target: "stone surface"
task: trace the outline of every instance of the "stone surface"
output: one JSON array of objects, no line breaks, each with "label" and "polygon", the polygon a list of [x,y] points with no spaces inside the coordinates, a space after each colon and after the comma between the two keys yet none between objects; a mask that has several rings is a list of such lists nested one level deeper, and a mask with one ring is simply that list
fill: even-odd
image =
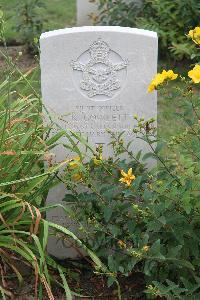
[{"label": "stone surface", "polygon": [[[58,30],[42,34],[40,42],[41,46],[41,72],[43,101],[48,110],[57,118],[56,122],[61,126],[88,136],[89,140],[92,145],[101,143],[106,145],[109,141],[109,136],[105,129],[110,129],[116,132],[125,131],[125,138],[128,142],[132,137],[133,115],[137,114],[145,119],[157,116],[157,97],[156,93],[147,94],[147,86],[157,71],[157,33],[138,29],[115,27],[95,27],[86,27]],[[59,258],[77,257],[77,252],[71,248],[66,249],[61,242],[56,243],[56,237],[50,241],[48,251]],[[58,203],[64,198],[65,188],[61,185],[50,191],[48,198],[48,204]],[[58,209],[47,213],[48,219],[67,226],[71,223]],[[137,138],[132,147],[133,151],[143,150],[143,152],[149,151],[147,145]],[[57,162],[67,157],[66,149],[60,146],[55,151]],[[110,154],[110,149],[104,145],[105,156]],[[77,225],[73,224],[69,227],[75,230]]]},{"label": "stone surface", "polygon": [[98,14],[98,6],[96,3],[92,3],[88,0],[77,0],[77,26],[81,26],[92,25],[92,21],[90,17],[90,14],[95,13],[93,14]]}]

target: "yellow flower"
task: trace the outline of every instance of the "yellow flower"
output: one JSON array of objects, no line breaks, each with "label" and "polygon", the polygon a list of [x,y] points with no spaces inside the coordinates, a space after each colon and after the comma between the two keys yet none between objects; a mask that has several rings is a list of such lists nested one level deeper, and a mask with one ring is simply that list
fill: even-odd
[{"label": "yellow flower", "polygon": [[148,88],[148,92],[151,92],[156,89],[159,85],[163,83],[165,79],[165,76],[162,74],[159,73],[157,74],[156,75],[151,82]]},{"label": "yellow flower", "polygon": [[151,82],[148,88],[148,92],[152,92],[153,91],[166,80],[175,80],[178,76],[178,74],[176,74],[171,70],[165,71],[167,70],[163,70],[162,73],[160,73],[156,74],[152,81]]},{"label": "yellow flower", "polygon": [[134,250],[131,250],[130,253],[131,255],[139,259],[143,258],[142,257],[142,253]]},{"label": "yellow flower", "polygon": [[77,173],[73,175],[72,176],[72,180],[75,181],[81,181],[82,179],[82,174],[81,173]]},{"label": "yellow flower", "polygon": [[169,70],[167,71],[163,70],[162,73],[163,76],[165,76],[165,79],[175,80],[178,76],[178,74],[176,74],[172,71],[174,70]]},{"label": "yellow flower", "polygon": [[194,29],[189,31],[188,36],[191,37],[194,42],[195,43],[199,45],[200,45],[200,27],[195,27]]},{"label": "yellow flower", "polygon": [[99,18],[97,14],[93,13],[92,12],[89,16],[91,20],[95,23],[97,22]]},{"label": "yellow flower", "polygon": [[117,244],[118,244],[121,249],[126,249],[127,245],[126,247],[126,243],[121,240],[118,240]]},{"label": "yellow flower", "polygon": [[200,65],[196,65],[193,69],[188,72],[188,76],[192,79],[194,83],[200,83]]},{"label": "yellow flower", "polygon": [[[70,160],[69,166],[69,170],[71,170],[71,171],[79,167],[80,165],[80,160],[81,160],[79,156],[77,156]],[[81,172],[76,172],[78,173],[73,174],[71,178],[72,178],[73,181],[81,181],[83,179],[82,174]]]},{"label": "yellow flower", "polygon": [[80,157],[74,157],[69,164],[69,168],[72,169],[74,169],[78,167],[80,163]]},{"label": "yellow flower", "polygon": [[128,186],[130,186],[133,180],[135,180],[136,176],[135,178],[134,174],[132,174],[132,168],[130,168],[126,174],[122,169],[121,171],[122,179],[121,177],[119,181],[124,183]]},{"label": "yellow flower", "polygon": [[99,155],[94,157],[93,160],[93,161],[96,166],[100,165],[102,160],[103,160],[102,154]]},{"label": "yellow flower", "polygon": [[156,88],[155,83],[154,85],[153,80],[148,87],[148,91],[149,93],[154,91]]},{"label": "yellow flower", "polygon": [[145,252],[149,252],[148,251],[150,247],[146,245],[141,249]]}]

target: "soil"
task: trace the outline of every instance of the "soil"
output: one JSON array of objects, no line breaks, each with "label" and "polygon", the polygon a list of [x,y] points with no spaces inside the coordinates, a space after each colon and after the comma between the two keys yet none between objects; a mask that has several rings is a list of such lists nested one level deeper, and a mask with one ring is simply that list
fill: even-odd
[{"label": "soil", "polygon": [[[65,261],[59,262],[69,270],[69,274],[67,280],[69,286],[72,291],[77,294],[82,295],[82,297],[74,296],[73,300],[78,300],[82,299],[89,300],[118,300],[117,291],[117,286],[115,285],[109,288],[107,286],[107,278],[104,276],[95,274],[90,265],[86,262],[82,260],[76,261],[78,260],[69,262],[70,261]],[[6,280],[7,290],[11,293],[8,295],[8,299],[15,300],[35,300],[34,296],[35,280],[33,274],[31,277],[31,270],[24,266],[19,265],[19,269],[23,274],[24,282],[21,288],[19,288],[16,280]],[[121,294],[122,300],[145,300],[146,298],[144,294],[145,284],[144,279],[142,274],[138,273],[134,273],[127,277],[119,277],[118,279],[120,286],[121,290]],[[52,293],[55,300],[66,300],[66,297],[62,289],[57,286],[52,286]],[[51,274],[55,280],[59,278],[58,274],[52,271]],[[44,289],[43,294],[43,300],[48,300],[49,299]]]},{"label": "soil", "polygon": [[[25,46],[14,46],[10,47],[7,47],[7,53],[12,59],[14,63],[18,66],[20,70],[25,71],[37,66],[38,64],[38,57],[30,54],[27,51]],[[0,70],[2,70],[6,69],[6,62],[1,52],[6,53],[6,51],[4,47],[2,45],[0,48]]]}]

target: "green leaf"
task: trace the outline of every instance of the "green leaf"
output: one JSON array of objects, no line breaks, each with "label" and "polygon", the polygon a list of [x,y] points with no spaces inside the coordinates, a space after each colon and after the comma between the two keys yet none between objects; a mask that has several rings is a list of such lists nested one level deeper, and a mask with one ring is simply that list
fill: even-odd
[{"label": "green leaf", "polygon": [[154,258],[162,259],[162,260],[166,258],[160,253],[161,247],[160,243],[160,239],[156,240],[158,241],[155,241],[153,245],[151,246],[150,251],[151,256],[156,257]]},{"label": "green leaf", "polygon": [[143,176],[137,176],[136,179],[132,182],[132,186],[136,191],[138,189],[142,180]]},{"label": "green leaf", "polygon": [[119,186],[113,186],[109,184],[109,186],[108,184],[105,188],[104,186],[100,191],[101,195],[106,199],[108,200],[112,200],[115,196],[116,197],[120,190]]},{"label": "green leaf", "polygon": [[190,202],[191,200],[190,195],[189,193],[185,193],[183,196],[182,201],[182,205],[187,214],[189,214],[191,212],[192,206]]},{"label": "green leaf", "polygon": [[45,220],[43,220],[43,242],[42,244],[44,253],[46,250],[48,240],[49,230],[49,225],[47,221]]},{"label": "green leaf", "polygon": [[118,237],[116,236],[121,232],[120,228],[116,225],[111,225],[111,223],[108,227],[110,231],[113,235],[114,237]]},{"label": "green leaf", "polygon": [[166,261],[171,261],[175,263],[179,266],[181,266],[185,267],[194,271],[195,269],[194,267],[189,261],[176,259],[172,258],[166,258]]},{"label": "green leaf", "polygon": [[113,272],[117,272],[118,270],[118,265],[116,261],[113,256],[114,255],[109,255],[108,258],[108,264],[109,270],[111,270]]},{"label": "green leaf", "polygon": [[162,217],[158,218],[158,221],[164,225],[166,225],[166,218],[164,216],[160,216]]},{"label": "green leaf", "polygon": [[165,142],[158,142],[157,147],[156,145],[155,153],[158,154],[164,147],[166,145]]},{"label": "green leaf", "polygon": [[142,154],[142,150],[140,150],[136,155],[136,159],[139,161]]},{"label": "green leaf", "polygon": [[156,157],[154,153],[150,152],[148,153],[147,153],[143,156],[142,160],[146,160],[150,158],[152,158],[156,159]]},{"label": "green leaf", "polygon": [[135,230],[136,224],[134,220],[129,220],[127,224],[129,232],[132,234],[136,231]]},{"label": "green leaf", "polygon": [[112,209],[109,207],[105,207],[104,210],[104,218],[107,223],[110,219],[112,215]]},{"label": "green leaf", "polygon": [[62,201],[69,202],[76,202],[77,201],[77,197],[71,194],[65,194],[64,199],[63,197]]},{"label": "green leaf", "polygon": [[107,283],[108,287],[110,287],[114,284],[112,283],[115,283],[116,280],[115,277],[108,277]]},{"label": "green leaf", "polygon": [[65,131],[62,130],[60,131],[56,134],[52,136],[49,140],[48,139],[46,143],[47,145],[48,146],[49,146],[53,144],[58,141],[61,137],[65,135]]},{"label": "green leaf", "polygon": [[146,189],[145,190],[143,196],[144,200],[148,201],[149,200],[152,198],[152,192],[150,190]]},{"label": "green leaf", "polygon": [[77,199],[80,201],[97,201],[99,200],[98,196],[94,193],[90,193],[84,192],[86,193],[81,193],[77,195]]},{"label": "green leaf", "polygon": [[58,270],[60,274],[60,276],[62,280],[65,292],[66,298],[67,300],[71,300],[73,299],[72,294],[69,287],[65,276],[61,268],[59,267],[58,266]]},{"label": "green leaf", "polygon": [[83,244],[81,240],[78,239],[75,234],[74,235],[71,231],[64,227],[60,225],[49,222],[49,227],[56,229],[60,232],[61,232],[71,237],[76,241],[79,246],[81,246],[90,257],[99,269],[103,271],[107,272],[107,268],[106,267],[97,256],[96,254]]}]

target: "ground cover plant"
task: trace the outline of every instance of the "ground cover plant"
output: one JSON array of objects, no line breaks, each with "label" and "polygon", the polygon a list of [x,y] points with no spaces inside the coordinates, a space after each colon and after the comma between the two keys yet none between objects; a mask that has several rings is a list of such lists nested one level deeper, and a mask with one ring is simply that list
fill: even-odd
[{"label": "ground cover plant", "polygon": [[[152,151],[144,155],[140,152],[135,155],[131,149],[131,142],[127,146],[123,140],[123,132],[118,136],[111,132],[111,143],[114,153],[112,158],[105,158],[102,146],[95,150],[89,147],[86,140],[73,133],[72,149],[76,152],[76,156],[69,163],[66,169],[66,173],[62,180],[66,183],[68,192],[62,202],[72,203],[71,216],[78,222],[84,243],[93,249],[109,268],[110,274],[107,285],[111,285],[120,274],[128,276],[133,272],[139,272],[145,275],[147,288],[146,293],[149,298],[163,297],[167,299],[197,299],[200,295],[200,277],[199,262],[200,240],[199,231],[200,168],[200,88],[200,65],[197,64],[189,69],[186,77],[169,70],[158,73],[149,85],[148,92],[153,92],[158,89],[163,95],[167,103],[177,101],[177,109],[174,113],[174,118],[183,120],[180,132],[166,140],[161,137],[157,137],[154,119],[146,120],[138,116],[133,117],[133,131],[137,137],[148,143]],[[199,48],[199,26],[187,34]],[[150,157],[157,161],[158,166],[150,171],[145,167],[145,161]],[[87,151],[82,153],[76,143],[87,145]],[[128,156],[128,160],[122,159],[121,154]],[[184,85],[175,84],[180,81]],[[92,160],[87,160],[92,154]]]}]

